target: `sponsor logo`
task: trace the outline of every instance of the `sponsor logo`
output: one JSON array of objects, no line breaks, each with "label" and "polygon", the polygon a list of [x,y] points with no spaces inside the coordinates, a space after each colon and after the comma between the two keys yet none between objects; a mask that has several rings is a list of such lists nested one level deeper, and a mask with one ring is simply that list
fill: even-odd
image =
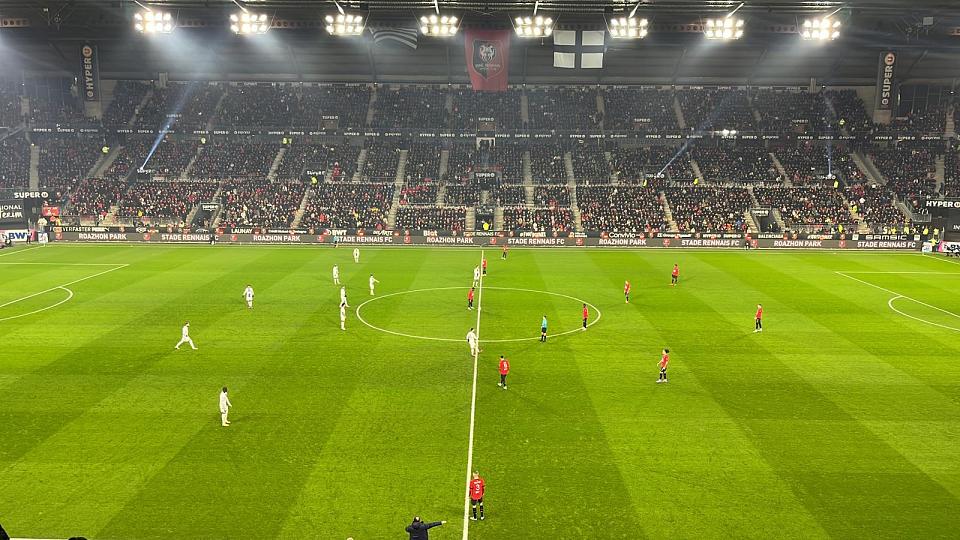
[{"label": "sponsor logo", "polygon": [[960,200],[930,200],[928,199],[925,204],[925,207],[930,208],[960,208]]},{"label": "sponsor logo", "polygon": [[49,198],[49,193],[45,191],[15,191],[13,197],[16,199],[33,199],[40,198],[44,199]]},{"label": "sponsor logo", "polygon": [[[78,240],[85,241],[124,241],[128,240],[126,233],[95,232],[80,232],[78,235]],[[146,241],[149,235],[144,235]]]},{"label": "sponsor logo", "polygon": [[798,248],[823,248],[823,240],[774,240],[773,247]]},{"label": "sponsor logo", "polygon": [[473,44],[473,69],[485,79],[500,75],[503,70],[503,62],[501,58],[502,44],[501,40],[482,40],[476,39]]},{"label": "sponsor logo", "polygon": [[896,54],[892,52],[888,52],[884,54],[882,63],[879,94],[880,99],[879,101],[881,108],[890,108],[893,100],[894,80],[894,72],[896,60]]},{"label": "sponsor logo", "polygon": [[97,99],[97,78],[95,60],[95,53],[93,47],[89,45],[83,45],[81,49],[83,87],[86,100],[91,101]]}]

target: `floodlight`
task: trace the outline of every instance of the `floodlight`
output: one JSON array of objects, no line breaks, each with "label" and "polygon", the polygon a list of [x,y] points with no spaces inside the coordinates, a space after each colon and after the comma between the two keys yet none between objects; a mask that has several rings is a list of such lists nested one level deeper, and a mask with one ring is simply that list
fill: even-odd
[{"label": "floodlight", "polygon": [[452,37],[457,33],[460,20],[457,16],[432,14],[428,16],[426,15],[420,17],[420,30],[422,34],[435,37]]},{"label": "floodlight", "polygon": [[168,12],[145,9],[134,14],[134,28],[137,32],[146,34],[167,33],[171,33],[175,27],[175,22],[171,13]]},{"label": "floodlight", "polygon": [[536,15],[520,17],[519,16],[514,19],[514,27],[516,32],[519,37],[527,38],[546,37],[552,35],[554,23],[554,21],[550,16]]},{"label": "floodlight", "polygon": [[362,14],[342,12],[340,13],[329,14],[324,17],[325,27],[327,34],[343,36],[357,36],[363,33],[365,26],[365,18]]},{"label": "floodlight", "polygon": [[735,18],[730,16],[719,19],[706,19],[704,22],[704,34],[707,39],[715,39],[724,40],[739,39],[743,37],[745,23],[743,19]]},{"label": "floodlight", "polygon": [[840,31],[842,23],[827,16],[822,18],[805,19],[802,25],[802,29],[799,34],[803,40],[810,41],[825,41],[837,39],[840,35]]},{"label": "floodlight", "polygon": [[635,17],[621,17],[610,19],[608,23],[608,31],[613,39],[641,39],[646,37],[648,33],[648,20],[644,18],[638,19]]},{"label": "floodlight", "polygon": [[244,11],[236,13],[230,15],[230,28],[233,33],[242,35],[257,34],[264,34],[270,29],[269,16],[265,13],[253,13]]}]

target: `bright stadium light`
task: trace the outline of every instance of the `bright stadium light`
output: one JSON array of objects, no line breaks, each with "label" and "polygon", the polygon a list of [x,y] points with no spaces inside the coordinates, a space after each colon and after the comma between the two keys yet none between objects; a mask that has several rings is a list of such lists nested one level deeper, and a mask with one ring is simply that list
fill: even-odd
[{"label": "bright stadium light", "polygon": [[156,33],[169,34],[175,29],[175,21],[171,13],[168,12],[145,9],[134,14],[134,28],[137,32],[145,34],[158,34]]},{"label": "bright stadium light", "polygon": [[631,16],[629,17],[623,17],[613,18],[608,21],[608,30],[612,38],[621,39],[641,39],[646,37],[648,33],[648,27],[649,21],[645,18],[638,19],[635,17]]},{"label": "bright stadium light", "polygon": [[802,39],[808,41],[827,41],[836,39],[840,36],[841,22],[827,16],[822,18],[807,19],[803,22],[800,34]]},{"label": "bright stadium light", "polygon": [[421,33],[425,35],[439,37],[449,37],[454,36],[458,32],[460,20],[458,17],[450,15],[432,14],[423,16],[419,20]]},{"label": "bright stadium light", "polygon": [[359,14],[345,13],[327,14],[324,19],[326,32],[331,35],[346,36],[358,36],[362,34],[364,30],[365,18]]},{"label": "bright stadium light", "polygon": [[230,29],[235,34],[241,35],[264,34],[269,30],[270,26],[269,17],[264,13],[254,13],[244,11],[230,15]]},{"label": "bright stadium light", "polygon": [[528,16],[518,16],[513,20],[515,31],[518,37],[527,38],[537,38],[551,36],[553,31],[554,21],[550,16],[534,15]]},{"label": "bright stadium light", "polygon": [[704,32],[707,39],[714,40],[731,40],[743,38],[744,32],[744,20],[730,16],[718,19],[706,19],[704,25]]}]

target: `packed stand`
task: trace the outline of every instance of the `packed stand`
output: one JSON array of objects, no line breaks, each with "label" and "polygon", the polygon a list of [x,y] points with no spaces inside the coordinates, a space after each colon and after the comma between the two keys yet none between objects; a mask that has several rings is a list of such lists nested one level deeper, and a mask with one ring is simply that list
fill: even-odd
[{"label": "packed stand", "polygon": [[24,188],[29,185],[30,165],[30,145],[21,137],[10,137],[0,142],[0,188],[11,188],[15,187]]},{"label": "packed stand", "polygon": [[677,93],[688,130],[695,131],[709,131],[736,130],[742,132],[755,131],[753,115],[746,91],[730,89],[687,89]]},{"label": "packed stand", "polygon": [[780,182],[780,176],[766,149],[761,146],[738,145],[721,147],[697,147],[693,149],[692,156],[699,166],[702,176],[711,181],[721,183],[749,183]]},{"label": "packed stand", "polygon": [[292,120],[293,128],[319,130],[324,124],[324,117],[337,116],[337,126],[341,129],[360,129],[365,126],[370,100],[371,88],[365,85],[323,85],[319,86],[302,86],[299,98],[299,106]]},{"label": "packed stand", "polygon": [[526,204],[526,192],[524,186],[508,186],[499,186],[494,192],[494,198],[498,206],[518,206]]},{"label": "packed stand", "polygon": [[55,77],[35,77],[24,80],[24,95],[29,99],[29,119],[34,125],[39,126],[72,125],[70,126],[96,125],[96,121],[88,118],[84,115],[79,97],[75,93],[75,89],[70,89],[74,84],[74,79]]},{"label": "packed stand", "polygon": [[553,207],[562,206],[569,207],[571,203],[570,188],[566,186],[538,186],[534,188],[534,204],[539,207]]},{"label": "packed stand", "polygon": [[266,178],[279,151],[279,145],[267,143],[245,142],[218,142],[203,145],[190,173],[190,177],[202,179],[219,179],[250,177]]},{"label": "packed stand", "polygon": [[435,181],[425,180],[408,181],[404,186],[400,194],[399,204],[404,205],[416,204],[433,205],[437,203],[439,191],[439,186]]},{"label": "packed stand", "polygon": [[387,218],[394,191],[394,184],[348,183],[322,183],[308,193],[304,215],[300,224],[301,228],[317,229],[330,228],[365,228],[383,230],[387,228]]},{"label": "packed stand", "polygon": [[880,230],[887,225],[899,225],[905,222],[905,217],[895,205],[895,201],[891,192],[882,186],[859,184],[847,186],[845,194],[853,211],[859,213],[865,222],[875,231]]},{"label": "packed stand", "polygon": [[946,153],[944,161],[945,167],[945,175],[942,193],[945,197],[960,197],[960,157],[955,149]]},{"label": "packed stand", "polygon": [[572,231],[574,227],[574,218],[570,208],[538,208],[534,209],[522,207],[503,208],[504,229],[514,231],[550,232],[559,233],[567,233]]},{"label": "packed stand", "polygon": [[597,108],[597,92],[596,88],[572,87],[530,88],[526,90],[528,105],[529,128],[537,130],[594,130],[599,128],[603,119]]},{"label": "packed stand", "polygon": [[103,115],[102,120],[103,125],[110,127],[126,127],[133,118],[137,109],[150,89],[148,84],[132,81],[117,81],[113,91],[113,98]]},{"label": "packed stand", "polygon": [[217,184],[213,182],[182,182],[152,182],[134,183],[120,202],[117,214],[119,217],[132,218],[139,223],[169,224],[176,225],[184,224],[186,218],[193,207],[200,202],[210,201],[217,189]]},{"label": "packed stand", "polygon": [[38,166],[38,171],[41,187],[64,194],[68,192],[81,180],[85,178],[102,154],[101,150],[102,144],[98,139],[73,136],[53,136],[34,141],[39,145],[40,150]]},{"label": "packed stand", "polygon": [[754,194],[760,206],[776,208],[788,229],[813,233],[829,234],[840,231],[855,232],[856,226],[853,217],[845,204],[841,192],[830,187],[806,186],[808,187],[758,187],[754,189]]},{"label": "packed stand", "polygon": [[397,229],[436,230],[464,231],[466,221],[466,209],[461,207],[400,207],[397,213],[396,224]]},{"label": "packed stand", "polygon": [[381,142],[374,140],[369,140],[365,143],[366,149],[366,156],[361,177],[370,181],[393,181],[396,179],[400,156],[400,149],[394,144]]},{"label": "packed stand", "polygon": [[0,128],[11,128],[17,126],[22,123],[20,85],[17,81],[11,80],[0,80]]},{"label": "packed stand", "polygon": [[439,173],[441,157],[441,151],[439,145],[424,143],[414,143],[409,147],[405,164],[405,175],[408,180],[437,180],[439,177]]},{"label": "packed stand", "polygon": [[664,189],[675,222],[681,232],[712,233],[734,232],[739,233],[747,230],[744,212],[752,206],[752,200],[747,188],[721,188],[709,186],[688,186],[686,187],[669,187]]},{"label": "packed stand", "polygon": [[839,125],[851,135],[866,135],[873,131],[874,125],[872,120],[868,115],[864,103],[855,90],[847,89],[845,90],[827,90],[825,95],[832,105]]},{"label": "packed stand", "polygon": [[352,180],[360,152],[360,147],[347,144],[335,145],[337,144],[323,143],[296,143],[287,148],[283,158],[277,170],[277,177],[283,179],[297,179],[305,175],[325,178],[332,181]]},{"label": "packed stand", "polygon": [[448,155],[447,170],[444,176],[445,181],[453,183],[461,183],[469,180],[472,174],[475,170],[480,159],[481,151],[472,144],[453,144],[448,151]]},{"label": "packed stand", "polygon": [[184,140],[164,139],[158,146],[146,165],[146,169],[153,171],[153,174],[169,178],[178,178],[183,174],[193,158],[198,154],[199,142],[194,140]]},{"label": "packed stand", "polygon": [[465,183],[463,184],[446,184],[444,187],[443,201],[445,205],[472,207],[478,204],[480,200],[480,189],[475,183]]},{"label": "packed stand", "polygon": [[219,224],[233,227],[246,226],[282,229],[291,227],[304,196],[306,186],[299,181],[289,182],[265,182],[256,180],[252,181],[229,181],[224,183],[221,192],[222,210]]},{"label": "packed stand", "polygon": [[877,125],[875,130],[879,133],[888,133],[900,135],[921,135],[928,134],[939,135],[945,133],[947,109],[945,104],[939,105],[929,104],[925,110],[910,111],[892,118],[889,125]]},{"label": "packed stand", "polygon": [[608,184],[611,180],[611,168],[608,162],[603,149],[595,144],[583,143],[574,143],[571,149],[571,160],[574,176],[578,184]]},{"label": "packed stand", "polygon": [[763,133],[822,133],[827,131],[835,124],[832,120],[832,113],[823,94],[817,93],[767,90],[761,90],[753,95],[752,102],[754,107],[760,115],[758,126]]},{"label": "packed stand", "polygon": [[866,176],[854,160],[850,153],[849,149],[841,146],[834,150],[833,159],[833,163],[834,175],[838,172],[848,186],[857,183],[862,183],[866,181]]},{"label": "packed stand", "polygon": [[616,147],[611,150],[611,168],[613,176],[622,184],[639,184],[648,178],[653,178],[662,175],[675,181],[693,179],[694,173],[690,163],[689,154],[683,147],[657,146],[648,147]]},{"label": "packed stand", "polygon": [[226,85],[226,94],[221,103],[220,110],[216,117],[216,126],[223,128],[285,128],[291,125],[294,109],[298,109],[298,98],[294,95],[292,86],[266,83],[253,84]]},{"label": "packed stand", "polygon": [[217,106],[224,91],[224,87],[218,84],[194,81],[186,83],[170,83],[164,88],[155,88],[152,95],[144,105],[138,109],[135,124],[136,128],[158,130],[167,126],[177,131],[206,130],[213,117]]},{"label": "packed stand", "polygon": [[447,118],[445,93],[440,89],[432,87],[415,87],[409,86],[391,89],[381,86],[377,91],[377,98],[375,104],[376,112],[373,118],[372,126],[383,129],[418,128],[438,128],[445,123]]},{"label": "packed stand", "polygon": [[679,126],[674,108],[674,96],[672,92],[653,89],[627,88],[618,88],[612,87],[604,90],[604,129],[610,131],[638,131],[644,133],[659,134],[679,131]]},{"label": "packed stand", "polygon": [[125,179],[141,167],[148,154],[153,142],[153,139],[133,138],[129,138],[124,141],[122,146],[117,153],[116,157],[107,169],[103,174],[104,178],[121,180]]},{"label": "packed stand", "polygon": [[832,172],[829,167],[828,148],[824,146],[811,143],[794,146],[787,146],[776,149],[774,153],[786,172],[787,176],[794,185],[834,183],[832,179],[826,177]]},{"label": "packed stand", "polygon": [[581,216],[581,222],[584,230],[620,233],[640,232],[651,233],[665,230],[667,225],[659,194],[655,188],[631,186],[585,186],[577,188],[577,201]]},{"label": "packed stand", "polygon": [[521,115],[521,92],[516,90],[509,90],[502,92],[476,92],[469,88],[460,88],[452,91],[452,110],[450,114],[450,128],[469,131],[480,130],[481,118],[490,118],[497,131],[509,130],[519,130],[525,127]]},{"label": "packed stand", "polygon": [[[567,184],[567,177],[564,159],[564,147],[558,144],[538,144],[529,146],[531,170],[534,182],[544,184]],[[603,158],[602,152],[599,157]]]},{"label": "packed stand", "polygon": [[872,150],[869,155],[878,169],[887,179],[887,186],[910,206],[916,209],[920,208],[923,200],[935,193],[936,185],[936,180],[934,176],[936,155],[931,149],[921,144],[910,144],[903,142],[895,147],[879,148]]},{"label": "packed stand", "polygon": [[525,148],[521,145],[505,143],[502,142],[487,150],[489,155],[488,160],[490,166],[501,171],[502,179],[504,183],[519,183],[523,182],[523,155]]},{"label": "packed stand", "polygon": [[81,180],[70,195],[71,208],[68,213],[79,216],[95,216],[99,223],[109,214],[111,207],[120,203],[127,185],[124,181],[94,178]]}]

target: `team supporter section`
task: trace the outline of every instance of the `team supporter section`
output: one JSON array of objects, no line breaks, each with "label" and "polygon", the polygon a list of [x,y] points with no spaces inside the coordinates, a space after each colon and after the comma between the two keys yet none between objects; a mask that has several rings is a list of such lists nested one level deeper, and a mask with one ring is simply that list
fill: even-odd
[{"label": "team supporter section", "polygon": [[112,207],[119,204],[127,187],[125,181],[108,179],[93,178],[81,180],[70,195],[70,206],[66,209],[69,214],[86,218],[92,217],[101,222],[112,210]]},{"label": "team supporter section", "polygon": [[24,188],[29,185],[30,163],[30,147],[26,140],[20,137],[10,137],[0,142],[0,187],[9,188]]},{"label": "team supporter section", "polygon": [[811,184],[828,182],[832,185],[833,181],[825,178],[829,173],[828,149],[824,146],[811,144],[778,148],[774,152],[786,172],[788,177],[793,184]]},{"label": "team supporter section", "polygon": [[766,148],[761,145],[744,145],[732,146],[724,145],[720,147],[695,147],[692,153],[692,157],[697,163],[705,179],[715,182],[732,183],[749,183],[780,182],[781,178]]},{"label": "team supporter section", "polygon": [[563,206],[570,206],[571,202],[570,192],[570,188],[566,186],[538,186],[534,188],[534,204],[538,206],[546,206],[550,207]]},{"label": "team supporter section", "polygon": [[536,183],[559,184],[563,184],[567,183],[567,178],[564,160],[564,155],[565,151],[563,146],[559,144],[533,144],[529,148],[531,171],[533,179]]},{"label": "team supporter section", "polygon": [[795,91],[759,90],[752,96],[752,105],[761,118],[756,122],[760,132],[774,134],[807,133],[822,133],[834,127],[833,114],[823,94]]},{"label": "team supporter section", "polygon": [[205,130],[213,119],[216,108],[224,92],[224,88],[221,84],[194,81],[190,82],[170,83],[165,87],[154,88],[152,96],[138,110],[135,122],[136,128],[157,130],[169,126],[178,131]]},{"label": "team supporter section", "polygon": [[479,203],[480,197],[480,189],[476,184],[468,182],[461,184],[446,184],[443,189],[443,200],[444,204],[456,206],[475,206]]},{"label": "team supporter section", "polygon": [[787,228],[793,231],[800,231],[812,233],[832,233],[840,231],[839,226],[846,232],[856,232],[855,220],[845,204],[841,193],[833,188],[808,186],[806,187],[754,187],[754,194],[761,206],[770,207],[778,209]]},{"label": "team supporter section", "polygon": [[382,86],[377,89],[375,105],[376,110],[372,123],[373,127],[384,129],[419,128],[438,128],[446,124],[447,114],[445,107],[445,93],[436,87],[414,87],[386,88]]},{"label": "team supporter section", "polygon": [[526,148],[519,144],[501,143],[491,147],[485,145],[481,145],[482,152],[485,154],[481,163],[487,163],[486,167],[501,171],[501,178],[504,183],[514,183],[518,184],[523,182],[523,155]]},{"label": "team supporter section", "polygon": [[401,229],[430,230],[441,230],[464,231],[466,221],[466,209],[461,207],[402,207],[398,209],[396,220],[396,228]]},{"label": "team supporter section", "polygon": [[942,191],[944,196],[949,197],[960,197],[960,158],[957,151],[950,151],[946,153],[944,161],[945,167],[945,177]]},{"label": "team supporter section", "polygon": [[86,126],[95,126],[97,121],[86,117],[81,110],[79,101],[72,93],[71,87],[74,83],[72,79],[68,79],[56,77],[36,77],[24,79],[24,95],[29,99],[29,120],[34,126],[49,127],[60,125],[67,125],[79,127]]},{"label": "team supporter section", "polygon": [[526,204],[526,193],[524,187],[514,185],[508,186],[499,186],[494,192],[494,198],[499,206],[518,206]]},{"label": "team supporter section", "polygon": [[434,181],[438,179],[439,175],[441,156],[441,150],[438,145],[425,143],[414,143],[409,145],[405,166],[405,176],[408,182],[412,180],[429,180]]},{"label": "team supporter section", "polygon": [[450,128],[472,132],[479,130],[481,125],[487,126],[491,123],[496,130],[519,130],[525,128],[521,115],[521,92],[517,90],[509,90],[502,92],[476,92],[469,88],[458,88],[451,91],[452,101],[452,108],[450,116]]},{"label": "team supporter section", "polygon": [[660,146],[639,147],[616,147],[611,150],[611,168],[613,176],[620,184],[638,184],[649,178],[653,178],[660,174],[674,181],[683,180],[693,180],[694,174],[689,158],[689,153],[680,147]]},{"label": "team supporter section", "polygon": [[609,131],[636,131],[655,134],[674,133],[680,131],[674,106],[674,96],[672,92],[653,89],[607,87],[603,92],[604,112],[604,128]]},{"label": "team supporter section", "polygon": [[107,127],[120,128],[128,126],[133,119],[135,113],[150,89],[150,85],[141,82],[129,81],[117,81],[113,90],[112,99],[104,112],[102,120],[103,125]]},{"label": "team supporter section", "polygon": [[102,154],[101,149],[102,145],[99,139],[82,136],[54,136],[43,138],[35,138],[34,142],[40,146],[38,169],[40,187],[63,194],[69,192],[79,181],[87,176]]},{"label": "team supporter section", "polygon": [[468,181],[473,173],[476,169],[480,156],[480,150],[472,143],[459,143],[451,145],[448,153],[447,170],[444,176],[445,181],[457,183]]},{"label": "team supporter section", "polygon": [[439,187],[437,183],[429,180],[408,180],[401,191],[399,203],[402,205],[417,204],[424,204],[431,205],[437,203],[439,192]]},{"label": "team supporter section", "polygon": [[528,232],[546,232],[561,233],[572,232],[574,225],[574,220],[572,212],[569,208],[543,208],[509,207],[503,210],[504,230]]},{"label": "team supporter section", "polygon": [[145,169],[156,175],[165,177],[169,179],[179,177],[185,173],[188,166],[192,160],[197,154],[199,146],[199,142],[195,140],[177,140],[167,138],[159,144],[147,163]]},{"label": "team supporter section", "polygon": [[855,90],[846,89],[844,90],[829,90],[825,92],[825,96],[832,106],[842,130],[847,132],[851,135],[858,136],[866,135],[872,132],[874,125],[867,112],[863,101]]},{"label": "team supporter section", "polygon": [[545,88],[528,88],[526,92],[528,103],[529,128],[540,130],[551,130],[555,129],[568,131],[587,130],[594,130],[598,128],[602,119],[597,108],[597,90],[593,88],[571,87],[549,87]]},{"label": "team supporter section", "polygon": [[183,225],[193,206],[201,202],[210,201],[217,189],[217,182],[193,182],[181,181],[179,182],[145,182],[132,184],[119,205],[117,216],[123,218],[133,218],[135,223],[149,223],[157,225]]},{"label": "team supporter section", "polygon": [[689,89],[678,92],[678,96],[686,124],[688,129],[694,131],[702,130],[707,131],[736,130],[740,132],[755,131],[751,107],[745,90],[720,89]]},{"label": "team supporter section", "polygon": [[583,230],[613,232],[617,233],[654,232],[666,230],[667,225],[658,190],[650,187],[626,186],[589,186],[577,188],[577,198]]},{"label": "team supporter section", "polygon": [[898,146],[872,150],[869,154],[874,163],[887,180],[887,187],[891,190],[906,203],[916,209],[920,208],[922,201],[931,196],[935,193],[936,181],[934,174],[936,169],[936,154],[929,148],[920,143],[910,144],[906,141],[902,141]]},{"label": "team supporter section", "polygon": [[0,79],[0,128],[10,128],[15,127],[21,124],[23,120],[21,109],[20,86],[18,82],[13,80]]},{"label": "team supporter section", "polygon": [[322,174],[311,174],[307,176],[320,176],[336,181],[345,179],[349,180],[353,178],[361,148],[345,143],[340,145],[324,142],[314,143],[295,143],[287,149],[277,171],[278,178],[285,179],[295,179],[307,175],[307,171]]},{"label": "team supporter section", "polygon": [[387,228],[387,218],[394,191],[394,183],[323,183],[308,192],[304,215],[300,224],[301,228],[370,228],[380,230]]},{"label": "team supporter section", "polygon": [[669,187],[664,189],[674,219],[680,231],[701,233],[714,232],[742,232],[746,230],[745,211],[753,205],[750,194],[746,188],[723,188],[708,186],[688,186],[686,187]]},{"label": "team supporter section", "polygon": [[232,128],[281,129],[290,126],[294,110],[297,106],[297,99],[293,93],[293,87],[286,85],[262,83],[264,84],[253,84],[228,85],[220,106],[220,110],[216,117],[215,126],[222,128]]},{"label": "team supporter section", "polygon": [[323,117],[336,117],[337,126],[341,129],[362,129],[366,124],[371,92],[370,87],[365,85],[323,85],[319,86],[305,86],[301,87],[299,106],[291,121],[294,128],[315,130],[323,127],[327,121]]},{"label": "team supporter section", "polygon": [[220,218],[220,224],[233,227],[246,226],[269,228],[289,228],[293,225],[296,214],[303,200],[306,188],[304,184],[298,181],[263,182],[258,180],[235,181],[231,180],[224,183],[221,189],[221,201],[223,209]]},{"label": "team supporter section", "polygon": [[393,143],[387,143],[374,140],[369,140],[365,143],[366,149],[366,155],[361,173],[361,178],[366,181],[393,181],[396,179],[401,150]]},{"label": "team supporter section", "polygon": [[[576,142],[570,150],[574,177],[579,184],[609,184],[611,180],[611,169],[603,149],[595,144]],[[561,178],[566,178],[566,174]],[[561,158],[561,167],[563,163]]]},{"label": "team supporter section", "polygon": [[279,151],[279,145],[270,143],[217,141],[213,143],[207,144],[202,147],[191,172],[192,177],[202,179],[220,179],[249,177],[266,178]]},{"label": "team supporter section", "polygon": [[117,152],[116,156],[104,172],[102,176],[109,179],[126,179],[143,164],[144,159],[146,158],[152,145],[152,140],[141,138],[128,138]]},{"label": "team supporter section", "polygon": [[859,214],[872,231],[877,232],[885,231],[888,226],[902,226],[905,222],[905,216],[895,205],[895,200],[892,193],[883,186],[867,185],[859,183],[847,187],[844,192],[851,209]]}]

